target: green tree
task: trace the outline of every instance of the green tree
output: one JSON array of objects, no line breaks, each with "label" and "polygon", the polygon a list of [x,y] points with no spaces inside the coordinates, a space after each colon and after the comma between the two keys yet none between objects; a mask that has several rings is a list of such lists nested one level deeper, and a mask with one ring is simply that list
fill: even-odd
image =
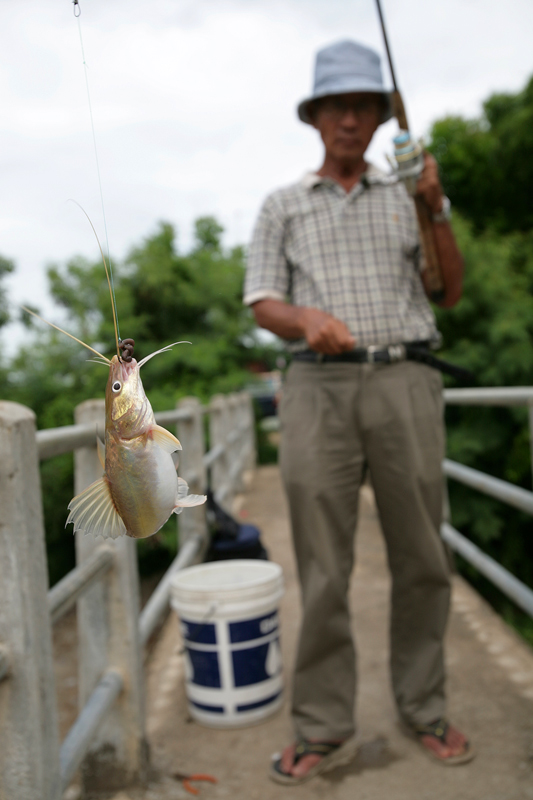
[{"label": "green tree", "polygon": [[6,289],[2,285],[5,276],[14,271],[14,262],[1,256],[0,257],[0,328],[6,324],[9,320],[9,316]]},{"label": "green tree", "polygon": [[[253,317],[242,304],[244,252],[240,246],[226,251],[221,244],[222,228],[212,216],[196,220],[194,246],[188,254],[178,253],[173,225],[161,223],[157,231],[133,249],[124,263],[114,263],[114,279],[121,335],[136,339],[135,356],[139,359],[172,342],[185,339],[192,343],[177,345],[172,351],[159,356],[143,366],[143,384],[155,411],[174,407],[180,397],[193,394],[205,400],[215,393],[239,390],[250,378],[246,363],[259,358],[274,360],[275,354],[257,340]],[[69,338],[29,318],[36,337],[13,358],[1,395],[34,408],[39,428],[72,424],[74,407],[87,398],[103,397],[108,373],[103,366],[86,362],[92,356]],[[110,297],[103,265],[76,256],[63,266],[53,265],[47,269],[52,296],[68,319],[59,325],[109,357],[116,351]],[[64,529],[68,503],[72,497],[73,469],[71,454],[43,463],[42,478],[50,575],[52,584],[74,564],[72,528]],[[170,533],[163,532],[140,544],[141,570],[166,563],[175,549],[175,520],[169,523]]]},{"label": "green tree", "polygon": [[434,123],[431,130],[431,143],[429,147],[439,162],[445,190],[453,205],[473,222],[477,232],[490,228],[503,232],[519,231],[526,232],[533,228],[533,204],[531,200],[531,188],[533,184],[533,77],[523,90],[516,94],[493,94],[483,105],[483,115],[477,119],[465,119],[461,117],[447,117]]},{"label": "green tree", "polygon": [[[450,116],[433,123],[430,147],[439,163],[444,188],[456,211],[453,224],[465,259],[465,280],[463,297],[453,310],[436,312],[445,343],[444,356],[471,369],[481,386],[533,385],[533,205],[530,200],[533,177],[533,77],[521,92],[491,95],[483,105],[483,115],[476,120]],[[526,409],[451,407],[447,409],[448,451],[451,458],[530,490],[532,485],[529,432]],[[530,518],[506,506],[452,481],[450,487],[453,524],[528,585],[533,586],[533,544]],[[514,622],[533,643],[533,623],[467,564],[461,562],[461,570],[510,622]]]},{"label": "green tree", "polygon": [[[438,325],[444,340],[443,357],[473,371],[479,386],[533,385],[533,247],[529,238],[517,233],[505,236],[489,231],[475,235],[471,224],[455,215],[454,229],[465,260],[465,280],[463,297],[453,309],[437,310]],[[450,406],[446,410],[448,456],[452,459],[530,490],[532,483],[527,409],[521,408]],[[449,481],[453,525],[529,586],[533,587],[533,543],[530,517],[454,481]],[[518,624],[520,630],[533,641],[533,624],[473,568],[461,562],[461,571],[510,622]]]}]

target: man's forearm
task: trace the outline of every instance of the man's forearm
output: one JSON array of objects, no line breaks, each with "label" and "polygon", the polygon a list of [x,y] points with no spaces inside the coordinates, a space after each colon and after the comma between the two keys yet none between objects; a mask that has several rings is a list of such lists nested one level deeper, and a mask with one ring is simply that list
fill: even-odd
[{"label": "man's forearm", "polygon": [[269,330],[284,339],[299,339],[305,337],[305,327],[303,323],[303,315],[306,310],[305,308],[289,304],[279,300],[271,299],[259,300],[252,307],[258,325]]},{"label": "man's forearm", "polygon": [[254,303],[252,307],[258,325],[267,329],[285,339],[300,339],[305,338],[310,349],[327,354],[336,354],[350,350],[355,346],[355,339],[345,324],[331,315],[316,308],[295,306],[275,299],[265,299]]},{"label": "man's forearm", "polygon": [[459,300],[461,296],[464,267],[463,259],[458,247],[451,227],[448,222],[440,222],[433,225],[437,254],[443,277],[445,296],[443,301],[438,304],[442,307],[447,308],[454,306]]}]

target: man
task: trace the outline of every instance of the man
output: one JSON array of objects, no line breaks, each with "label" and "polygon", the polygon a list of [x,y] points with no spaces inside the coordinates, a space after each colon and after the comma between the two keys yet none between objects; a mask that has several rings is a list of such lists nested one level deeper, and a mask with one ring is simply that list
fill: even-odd
[{"label": "man", "polygon": [[[261,210],[250,250],[244,302],[252,307],[258,324],[286,339],[293,356],[280,409],[282,427],[281,470],[288,499],[302,591],[303,619],[294,678],[292,714],[297,738],[272,765],[271,778],[281,783],[297,783],[349,760],[355,755],[353,711],[355,692],[355,659],[347,601],[359,488],[368,465],[385,538],[392,577],[391,648],[392,684],[400,716],[429,755],[448,765],[468,761],[474,754],[465,737],[445,720],[443,642],[450,595],[448,564],[439,534],[442,506],[441,462],[444,454],[441,375],[432,368],[405,358],[405,343],[426,349],[439,337],[424,287],[424,274],[414,204],[402,184],[367,163],[363,157],[378,126],[391,117],[388,93],[384,90],[378,54],[349,40],[322,49],[317,56],[314,93],[298,106],[299,118],[319,131],[325,150],[322,167],[296,184],[272,193]],[[435,161],[428,154],[417,189],[432,210],[435,239],[445,286],[444,307],[454,306],[461,294],[463,263],[451,230]]]}]

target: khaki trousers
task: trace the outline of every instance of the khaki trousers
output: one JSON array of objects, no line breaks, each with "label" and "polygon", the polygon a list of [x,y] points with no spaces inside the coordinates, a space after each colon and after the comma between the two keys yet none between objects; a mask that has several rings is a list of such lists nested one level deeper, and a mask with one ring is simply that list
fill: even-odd
[{"label": "khaki trousers", "polygon": [[355,654],[346,594],[353,565],[353,548],[359,493],[365,462],[369,468],[387,548],[388,562],[392,577],[390,643],[392,685],[400,715],[408,723],[426,724],[445,713],[443,641],[448,612],[450,589],[448,560],[439,533],[442,512],[443,492],[441,465],[445,447],[441,375],[427,366],[411,362],[383,365],[340,363],[313,364],[294,362],[290,367],[280,409],[282,427],[281,468],[289,505],[303,601],[303,618],[294,677],[293,716],[297,735],[307,738],[342,739],[353,735],[356,680]]}]

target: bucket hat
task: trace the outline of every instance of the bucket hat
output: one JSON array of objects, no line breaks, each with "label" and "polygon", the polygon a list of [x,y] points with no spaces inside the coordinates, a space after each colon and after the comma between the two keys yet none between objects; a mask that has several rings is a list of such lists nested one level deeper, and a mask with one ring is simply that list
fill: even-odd
[{"label": "bucket hat", "polygon": [[313,94],[298,104],[297,111],[300,120],[308,124],[312,124],[312,119],[309,112],[311,103],[315,100],[327,96],[353,92],[369,92],[382,94],[386,101],[386,105],[381,122],[385,122],[392,117],[390,94],[384,87],[379,55],[371,49],[352,40],[343,40],[332,44],[318,51],[316,57]]}]

